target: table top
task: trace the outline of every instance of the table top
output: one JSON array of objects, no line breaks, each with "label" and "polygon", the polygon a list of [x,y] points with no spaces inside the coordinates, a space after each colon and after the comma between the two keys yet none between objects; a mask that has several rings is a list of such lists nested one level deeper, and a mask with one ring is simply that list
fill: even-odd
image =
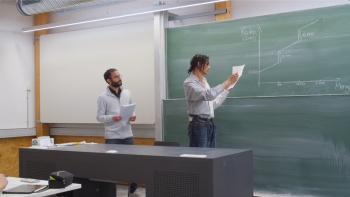
[{"label": "table top", "polygon": [[[239,149],[217,148],[207,148],[185,147],[180,147],[158,146],[147,146],[137,145],[129,146],[131,145],[109,144],[85,144],[83,145],[79,145],[60,147],[52,147],[44,149],[38,149],[45,151],[66,151],[86,153],[97,153],[126,155],[128,154],[144,156],[150,156],[173,157],[180,157],[185,154],[196,155],[206,155],[206,157],[201,159],[213,159],[230,155],[244,152],[252,150],[248,149]],[[29,147],[27,148],[19,148],[22,149],[32,149]]]},{"label": "table top", "polygon": [[[49,189],[42,192],[37,193],[25,194],[0,194],[0,197],[39,197],[52,195],[56,194],[81,188],[81,184],[72,183],[72,184],[66,187],[67,188],[55,189]],[[39,184],[44,185],[48,185],[48,181],[40,180],[40,182],[34,183],[27,183],[19,181],[23,178],[9,177],[6,179],[8,180],[8,184],[4,189],[4,190],[13,188],[19,185],[24,184],[30,184],[37,185]]]}]

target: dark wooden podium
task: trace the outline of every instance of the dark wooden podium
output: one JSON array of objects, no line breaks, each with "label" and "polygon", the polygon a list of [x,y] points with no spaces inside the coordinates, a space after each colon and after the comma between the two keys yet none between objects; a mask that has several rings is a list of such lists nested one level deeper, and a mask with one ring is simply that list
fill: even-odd
[{"label": "dark wooden podium", "polygon": [[[79,194],[73,196],[81,196],[91,194],[90,196],[116,196],[115,184],[117,181],[143,183],[146,185],[146,197],[183,197],[187,196],[194,197],[253,197],[253,161],[252,150],[228,149],[214,148],[216,149],[202,148],[178,147],[146,146],[135,146],[103,144],[88,144],[82,145],[63,147],[57,147],[46,149],[20,148],[19,155],[20,177],[24,177],[42,179],[47,179],[50,173],[55,171],[64,170],[73,173],[78,183],[82,183],[82,188]],[[180,157],[183,154],[206,155],[206,158]],[[105,153],[109,150],[116,150],[118,153]]]}]

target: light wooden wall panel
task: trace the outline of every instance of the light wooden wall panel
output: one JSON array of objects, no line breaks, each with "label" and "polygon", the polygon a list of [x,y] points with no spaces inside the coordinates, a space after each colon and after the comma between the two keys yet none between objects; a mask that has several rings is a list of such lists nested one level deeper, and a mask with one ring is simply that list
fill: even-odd
[{"label": "light wooden wall panel", "polygon": [[7,174],[10,176],[14,177],[18,177],[19,175],[19,148],[22,147],[27,147],[31,146],[31,141],[32,137],[20,137],[16,138],[0,138],[0,173]]}]

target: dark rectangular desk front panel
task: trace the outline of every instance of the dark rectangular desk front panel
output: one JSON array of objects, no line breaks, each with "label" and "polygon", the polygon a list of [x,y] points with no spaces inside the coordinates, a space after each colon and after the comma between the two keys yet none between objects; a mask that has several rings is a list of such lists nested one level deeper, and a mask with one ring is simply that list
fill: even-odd
[{"label": "dark rectangular desk front panel", "polygon": [[[116,145],[106,144],[82,145],[66,147],[58,147],[47,149],[20,148],[20,176],[34,178],[47,179],[50,172],[61,170],[65,170],[73,173],[75,177],[111,182],[121,181],[142,183],[146,184],[146,193],[147,197],[172,197],[176,196],[203,197],[223,197],[227,196],[238,197],[253,197],[253,171],[252,150],[195,148],[185,147],[135,146]],[[207,155],[207,158],[192,158],[180,157],[181,154],[188,154]],[[117,153],[106,153],[107,150],[117,150]]]}]

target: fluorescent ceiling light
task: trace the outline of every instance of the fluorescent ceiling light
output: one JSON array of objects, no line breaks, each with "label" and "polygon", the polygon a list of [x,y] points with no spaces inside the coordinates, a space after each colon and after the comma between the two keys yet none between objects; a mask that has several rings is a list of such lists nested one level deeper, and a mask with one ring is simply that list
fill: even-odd
[{"label": "fluorescent ceiling light", "polygon": [[225,1],[227,0],[207,0],[205,1],[191,1],[175,3],[175,4],[162,5],[150,7],[134,10],[126,11],[107,16],[94,17],[82,19],[68,20],[69,21],[58,22],[49,24],[34,26],[32,27],[22,28],[22,32],[29,32],[47,29],[49,29],[68,26],[81,24],[94,22],[113,19],[131,16],[144,14],[157,12],[176,9],[195,6],[213,3]]}]

